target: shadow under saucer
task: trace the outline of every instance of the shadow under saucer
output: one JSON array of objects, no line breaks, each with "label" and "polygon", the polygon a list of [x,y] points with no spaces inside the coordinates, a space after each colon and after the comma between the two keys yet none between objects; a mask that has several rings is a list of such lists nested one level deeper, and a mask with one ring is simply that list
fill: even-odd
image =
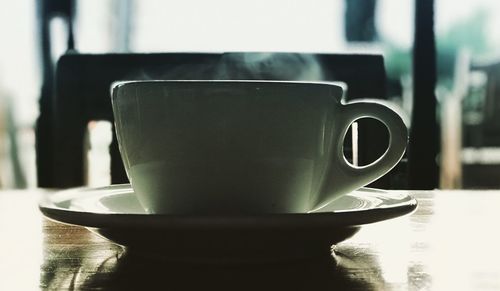
[{"label": "shadow under saucer", "polygon": [[127,252],[137,257],[152,258],[160,258],[165,261],[189,263],[203,263],[216,264],[276,262],[329,256],[331,245],[345,240],[351,237],[360,230],[359,226],[337,227],[332,231],[321,231],[310,227],[306,228],[275,228],[263,229],[259,228],[241,229],[205,229],[201,228],[196,231],[182,228],[172,229],[167,233],[143,228],[114,229],[100,228],[93,231],[119,244],[127,245]]},{"label": "shadow under saucer", "polygon": [[102,288],[106,290],[155,290],[159,289],[180,290],[317,290],[321,289],[334,290],[382,290],[382,286],[374,280],[368,280],[353,273],[353,269],[372,268],[377,268],[375,260],[368,256],[361,261],[352,259],[341,254],[305,259],[268,263],[230,263],[226,264],[194,263],[175,263],[158,258],[145,258],[132,252],[127,251],[118,257],[114,256],[105,261],[99,269],[108,270],[112,269],[111,272],[96,273],[86,278],[80,287],[84,289]]}]

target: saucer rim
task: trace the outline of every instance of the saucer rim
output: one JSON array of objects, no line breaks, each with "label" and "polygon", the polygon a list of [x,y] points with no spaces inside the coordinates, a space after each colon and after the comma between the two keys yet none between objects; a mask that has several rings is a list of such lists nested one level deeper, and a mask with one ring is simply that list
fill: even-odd
[{"label": "saucer rim", "polygon": [[[405,198],[402,202],[365,209],[353,209],[346,211],[299,213],[285,213],[237,216],[231,215],[195,215],[161,214],[117,213],[97,213],[59,207],[51,199],[51,195],[44,196],[40,201],[38,206],[40,210],[47,218],[62,223],[93,228],[110,228],[181,229],[198,229],[202,228],[212,230],[234,228],[245,229],[266,228],[273,229],[277,228],[284,229],[290,228],[297,229],[304,229],[332,227],[354,227],[386,220],[409,214],[415,211],[419,202],[405,191],[387,190],[363,187],[357,190],[375,190],[378,195],[383,197],[395,192],[403,194]],[[127,186],[131,184],[114,184],[109,186],[99,187],[80,187],[55,192],[60,193],[73,191],[73,195],[79,192],[104,190],[113,186]]]}]

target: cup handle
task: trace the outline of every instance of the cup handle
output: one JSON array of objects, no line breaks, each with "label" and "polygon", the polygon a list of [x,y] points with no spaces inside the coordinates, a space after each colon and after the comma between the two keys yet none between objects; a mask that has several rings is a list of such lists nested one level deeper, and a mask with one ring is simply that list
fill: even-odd
[{"label": "cup handle", "polygon": [[[332,158],[340,163],[332,163],[330,169],[325,177],[325,182],[322,190],[313,208],[318,209],[337,198],[343,193],[347,193],[366,185],[382,176],[393,168],[401,159],[405,151],[408,140],[408,130],[400,115],[377,100],[362,100],[344,104],[339,111],[339,120],[343,120],[339,125],[339,137],[334,139],[335,143],[332,148]],[[345,157],[343,151],[343,142],[350,125],[360,118],[373,118],[380,121],[387,127],[389,134],[389,144],[387,150],[375,161],[370,164],[363,166],[355,166],[349,163]]]}]

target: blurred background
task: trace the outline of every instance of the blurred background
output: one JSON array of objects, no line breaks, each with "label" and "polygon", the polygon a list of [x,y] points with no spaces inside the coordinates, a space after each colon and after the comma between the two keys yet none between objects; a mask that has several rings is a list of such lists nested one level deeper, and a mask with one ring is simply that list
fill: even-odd
[{"label": "blurred background", "polygon": [[[244,2],[225,0],[202,1],[189,0],[74,0],[73,43],[74,49],[82,53],[133,52],[218,52],[239,51],[335,53],[340,52],[380,53],[384,55],[389,99],[399,104],[410,117],[412,110],[412,54],[414,35],[415,0],[257,0]],[[496,0],[435,0],[435,28],[437,55],[437,116],[441,131],[440,151],[436,158],[440,173],[439,188],[500,188],[500,34],[494,31],[500,27],[500,3]],[[35,126],[39,111],[39,101],[43,75],[40,21],[40,1],[31,0],[17,1],[0,0],[0,35],[2,39],[0,47],[0,188],[36,187]],[[89,175],[88,181],[91,186],[110,184],[108,148],[111,138],[111,124],[104,122],[92,122],[89,126],[90,150],[88,154]],[[51,59],[56,60],[68,48],[68,27],[63,14],[51,20]]]}]

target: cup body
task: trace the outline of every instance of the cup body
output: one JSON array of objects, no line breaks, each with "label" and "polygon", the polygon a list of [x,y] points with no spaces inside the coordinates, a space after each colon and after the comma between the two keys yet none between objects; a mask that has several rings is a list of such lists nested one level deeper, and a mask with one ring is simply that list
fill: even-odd
[{"label": "cup body", "polygon": [[342,87],[326,83],[281,82],[269,81],[131,81],[116,83],[112,90],[112,103],[119,146],[124,165],[132,186],[140,202],[149,213],[176,214],[227,214],[302,213],[313,209],[327,179],[331,185],[330,169],[340,162],[336,150],[343,140],[346,126],[342,125],[341,103]]}]

